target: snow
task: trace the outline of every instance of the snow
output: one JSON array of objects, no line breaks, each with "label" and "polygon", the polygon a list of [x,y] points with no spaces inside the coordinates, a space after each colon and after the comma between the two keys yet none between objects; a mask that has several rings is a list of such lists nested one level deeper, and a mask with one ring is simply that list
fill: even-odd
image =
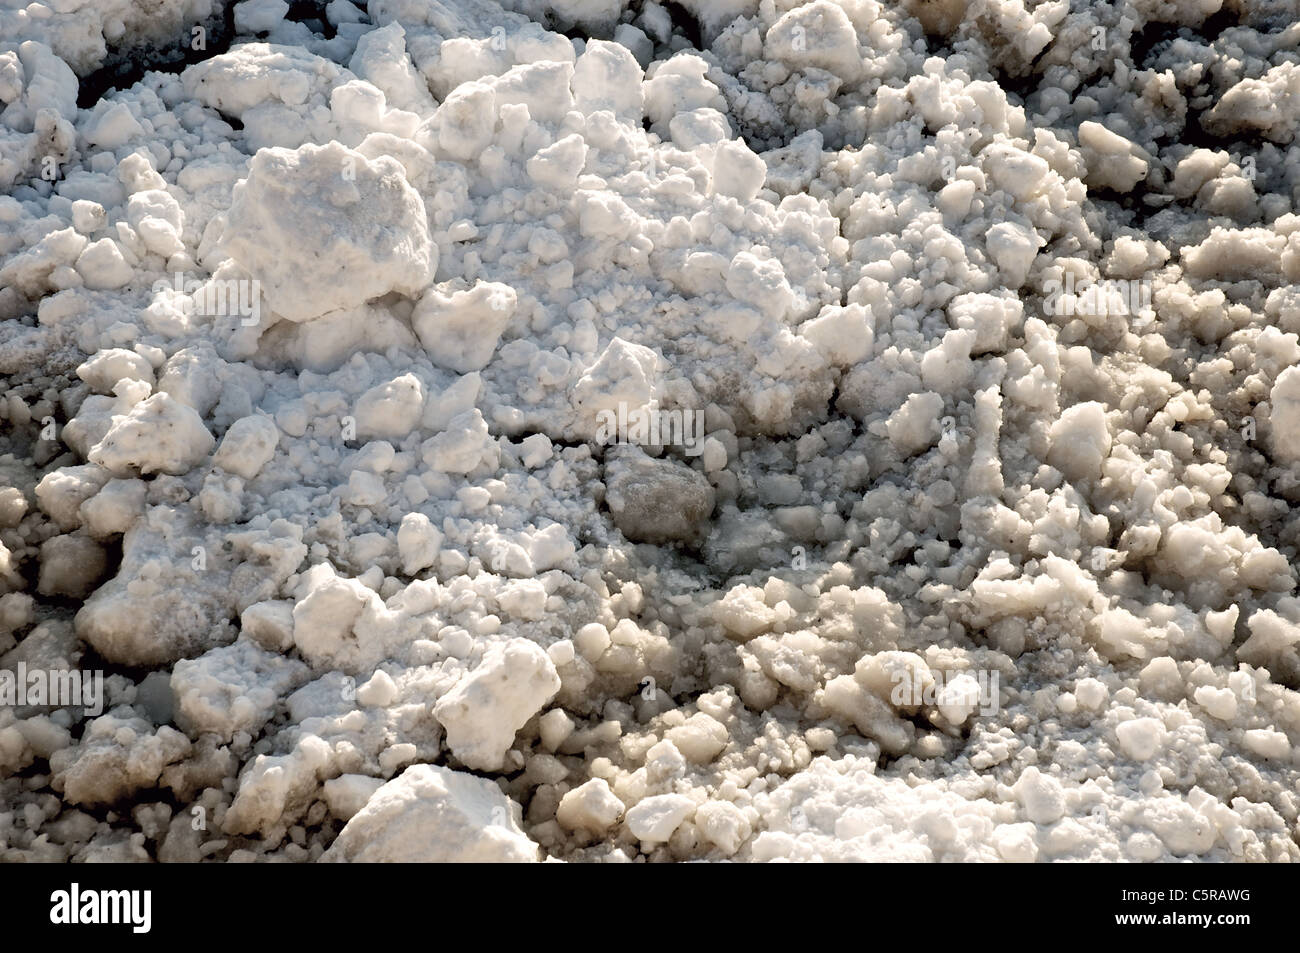
[{"label": "snow", "polygon": [[140,401],[126,414],[116,417],[101,440],[90,448],[87,458],[93,463],[103,466],[114,476],[121,477],[136,473],[149,474],[158,472],[172,474],[185,474],[210,453],[216,442],[196,411],[164,392]]},{"label": "snow", "polygon": [[405,574],[414,576],[421,570],[434,565],[436,561],[443,537],[443,533],[433,526],[428,516],[422,513],[410,513],[403,517],[397,536],[397,543]]},{"label": "snow", "polygon": [[556,811],[556,821],[567,830],[587,830],[595,834],[603,833],[618,821],[624,812],[624,805],[610,790],[607,782],[600,778],[593,778],[566,793],[560,801]]},{"label": "snow", "polygon": [[694,811],[696,805],[690,797],[678,794],[665,794],[648,797],[640,801],[628,812],[627,823],[629,831],[643,842],[658,843],[667,841],[680,826]]},{"label": "snow", "polygon": [[254,479],[259,472],[274,456],[279,438],[279,430],[271,419],[264,415],[250,415],[237,420],[230,426],[213,456],[213,465],[246,480]]},{"label": "snow", "polygon": [[[406,180],[402,166],[388,156],[373,161],[335,142],[324,146],[305,145],[296,150],[273,148],[260,150],[250,163],[247,177],[235,186],[220,247],[253,278],[260,281],[270,309],[288,321],[306,321],[332,311],[354,307],[391,291],[413,295],[427,283],[437,264],[435,248],[430,244],[423,202]],[[301,252],[290,259],[277,253],[290,243]]]},{"label": "snow", "polygon": [[191,745],[185,735],[170,726],[155,727],[126,708],[109,712],[90,722],[80,744],[53,752],[49,759],[56,787],[70,803],[88,805],[112,804],[156,785],[165,767],[182,759],[189,753]]},{"label": "snow", "polygon": [[1098,475],[1111,448],[1111,439],[1105,417],[1105,407],[1098,402],[1090,401],[1068,408],[1052,426],[1050,432],[1052,444],[1048,460],[1070,479],[1079,480]]},{"label": "snow", "polygon": [[232,645],[216,649],[194,660],[180,660],[173,669],[170,684],[175,697],[177,723],[192,735],[212,733],[228,743],[237,732],[257,733],[273,715],[280,698],[307,680],[308,670],[302,663],[259,647],[256,643],[240,639]]},{"label": "snow", "polygon": [[444,294],[431,288],[417,304],[411,319],[416,332],[434,364],[461,374],[482,370],[489,363],[501,337],[516,309],[517,293],[507,285],[478,281],[473,288]]},{"label": "snow", "polygon": [[447,743],[455,757],[468,767],[479,770],[499,770],[518,730],[559,690],[561,682],[551,658],[535,644],[522,639],[515,639],[503,646],[489,649],[478,666],[438,700],[433,713],[447,729]]},{"label": "snow", "polygon": [[118,288],[130,281],[134,271],[124,257],[121,246],[111,238],[106,238],[87,244],[76,258],[75,267],[86,287],[93,289],[106,290]]},{"label": "snow", "polygon": [[518,826],[517,808],[488,780],[434,765],[415,765],[373,793],[362,808],[348,822],[323,859],[336,862],[449,862],[453,863],[534,862],[539,858],[537,848]]},{"label": "snow", "polygon": [[1164,740],[1165,730],[1163,723],[1154,718],[1139,718],[1124,722],[1115,729],[1121,751],[1125,756],[1137,761],[1146,761],[1155,755]]},{"label": "snow", "polygon": [[1300,459],[1300,367],[1290,367],[1278,375],[1269,393],[1274,452],[1281,460],[1294,462]]},{"label": "snow", "polygon": [[96,392],[102,394],[112,393],[115,386],[123,379],[145,381],[151,388],[154,384],[154,369],[147,359],[138,353],[121,348],[108,348],[82,363],[76,370],[77,376],[87,383]]},{"label": "snow", "polygon": [[[0,671],[110,667],[103,710],[0,704],[0,860],[1139,861],[1295,861],[1300,733],[1300,522],[1300,217],[1296,216],[1300,65],[1276,4],[1245,0],[1220,36],[1215,4],[1137,3],[1118,13],[1063,3],[840,2],[542,0],[291,4],[278,0],[65,0],[0,9]],[[176,48],[200,26],[210,49]],[[81,109],[79,95],[130,75]]]},{"label": "snow", "polygon": [[606,472],[606,499],[615,523],[627,538],[639,542],[663,542],[671,540],[689,540],[700,534],[713,510],[715,503],[715,491],[698,472],[676,463],[649,458],[635,446],[609,450],[611,459]]}]

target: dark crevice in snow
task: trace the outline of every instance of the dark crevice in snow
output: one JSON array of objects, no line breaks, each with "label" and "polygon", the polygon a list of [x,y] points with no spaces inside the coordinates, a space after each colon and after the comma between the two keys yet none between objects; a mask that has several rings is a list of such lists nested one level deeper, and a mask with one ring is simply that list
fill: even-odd
[{"label": "dark crevice in snow", "polygon": [[[226,6],[221,13],[199,23],[185,25],[184,32],[178,35],[174,46],[157,46],[147,51],[134,51],[131,55],[107,61],[104,66],[84,77],[79,86],[77,103],[79,108],[88,109],[115,90],[129,89],[150,72],[180,73],[190,66],[226,52],[229,48],[235,36],[233,20],[235,4],[231,3]],[[194,26],[204,29],[202,49],[194,49],[192,43]]]},{"label": "dark crevice in snow", "polygon": [[1134,34],[1129,44],[1132,60],[1136,67],[1144,68],[1155,53],[1161,52],[1177,38],[1194,39],[1195,36],[1190,29],[1182,25],[1158,22],[1152,22],[1147,24]]},{"label": "dark crevice in snow", "polygon": [[674,34],[682,36],[686,40],[697,50],[704,50],[703,34],[699,23],[696,17],[679,4],[669,1],[662,4],[671,18]]},{"label": "dark crevice in snow", "polygon": [[300,22],[309,27],[312,31],[328,39],[336,36],[336,30],[327,17],[325,11],[328,4],[322,0],[292,0],[285,18],[291,21]]},{"label": "dark crevice in snow", "polygon": [[[106,680],[115,675],[119,675],[138,685],[154,671],[167,671],[171,667],[167,665],[159,666],[131,666],[109,661],[87,642],[83,641],[81,645],[83,652],[79,668],[84,672],[102,671]],[[117,574],[119,566],[113,566],[110,574],[105,578],[111,578]],[[106,698],[106,711],[108,707]]]}]

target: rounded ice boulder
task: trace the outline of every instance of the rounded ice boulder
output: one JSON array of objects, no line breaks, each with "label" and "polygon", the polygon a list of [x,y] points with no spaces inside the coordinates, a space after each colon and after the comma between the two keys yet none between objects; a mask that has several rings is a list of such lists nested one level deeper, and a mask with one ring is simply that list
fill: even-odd
[{"label": "rounded ice boulder", "polygon": [[247,177],[236,185],[222,241],[226,253],[257,281],[271,309],[290,321],[303,322],[335,310],[352,308],[394,291],[414,297],[431,282],[439,256],[430,239],[424,206],[419,194],[407,183],[402,165],[387,155],[371,160],[335,141],[323,146],[305,145],[298,149],[265,148],[253,156]]},{"label": "rounded ice boulder", "polygon": [[322,862],[438,862],[442,863],[537,862],[540,850],[519,827],[515,806],[491,780],[439,766],[420,764],[407,768],[401,775],[379,788],[346,826],[322,857]]}]

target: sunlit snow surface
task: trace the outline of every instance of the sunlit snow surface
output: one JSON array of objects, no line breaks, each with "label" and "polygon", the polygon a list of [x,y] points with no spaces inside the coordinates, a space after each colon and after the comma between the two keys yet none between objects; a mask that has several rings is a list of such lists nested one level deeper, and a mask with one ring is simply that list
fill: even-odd
[{"label": "sunlit snow surface", "polygon": [[1300,13],[1292,0],[1134,0],[1123,7],[1015,0],[680,0],[371,0],[289,5],[281,0],[0,0],[0,861],[127,860],[1296,860],[1300,778],[1300,215]]}]

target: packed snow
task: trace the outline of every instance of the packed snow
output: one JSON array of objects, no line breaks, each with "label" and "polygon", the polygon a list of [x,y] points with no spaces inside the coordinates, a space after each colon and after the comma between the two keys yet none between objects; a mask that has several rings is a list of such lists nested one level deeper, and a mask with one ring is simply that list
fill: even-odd
[{"label": "packed snow", "polygon": [[0,0],[0,861],[1300,861],[1300,12],[1294,0],[631,0]]}]

